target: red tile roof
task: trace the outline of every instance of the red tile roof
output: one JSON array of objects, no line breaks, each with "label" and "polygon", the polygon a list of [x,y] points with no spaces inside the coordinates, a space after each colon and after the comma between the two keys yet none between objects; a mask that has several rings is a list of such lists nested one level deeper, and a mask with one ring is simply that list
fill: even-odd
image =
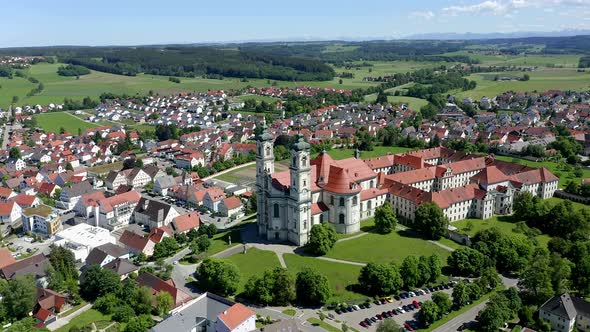
[{"label": "red tile roof", "polygon": [[200,218],[198,212],[192,212],[176,217],[172,223],[172,226],[175,232],[179,232],[180,233],[188,231],[194,228],[198,228],[200,225]]},{"label": "red tile roof", "polygon": [[148,238],[127,230],[126,229],[119,240],[119,242],[120,242],[127,246],[138,250],[143,251],[148,244],[151,240]]},{"label": "red tile roof", "polygon": [[236,303],[224,312],[218,315],[218,317],[226,326],[230,331],[235,329],[237,327],[242,323],[252,316],[257,314],[252,310],[240,303]]},{"label": "red tile roof", "polygon": [[102,209],[108,212],[112,211],[114,206],[128,202],[134,202],[136,203],[140,201],[141,195],[137,192],[132,190],[124,193],[100,200],[99,203]]},{"label": "red tile roof", "polygon": [[10,215],[14,207],[15,202],[11,201],[9,202],[0,202],[0,214],[1,216],[5,216]]},{"label": "red tile roof", "polygon": [[166,226],[162,226],[157,228],[152,228],[148,236],[148,237],[152,242],[156,243],[160,243],[167,233],[168,236],[172,236],[172,232]]},{"label": "red tile roof", "polygon": [[16,260],[10,251],[7,247],[1,247],[0,250],[0,269],[1,269],[12,264],[16,262]]},{"label": "red tile roof", "polygon": [[353,181],[351,176],[349,174],[349,169],[345,169],[337,166],[332,165],[330,168],[328,182],[326,186],[322,189],[335,193],[342,194],[352,194],[357,193],[361,191],[361,187]]},{"label": "red tile roof", "polygon": [[230,196],[232,197],[225,198],[223,201],[224,206],[229,210],[235,209],[240,207],[242,206],[242,202],[239,198],[235,196]]},{"label": "red tile roof", "polygon": [[152,274],[147,272],[142,272],[135,280],[139,285],[148,287],[152,290],[152,295],[156,295],[163,291],[168,293],[172,296],[174,303],[174,307],[177,307],[191,300],[191,296],[186,293],[175,287],[174,281],[172,279],[165,281],[157,277]]},{"label": "red tile roof", "polygon": [[315,215],[320,214],[324,212],[329,210],[329,208],[322,202],[318,202],[320,203],[313,203],[311,207],[311,215]]}]

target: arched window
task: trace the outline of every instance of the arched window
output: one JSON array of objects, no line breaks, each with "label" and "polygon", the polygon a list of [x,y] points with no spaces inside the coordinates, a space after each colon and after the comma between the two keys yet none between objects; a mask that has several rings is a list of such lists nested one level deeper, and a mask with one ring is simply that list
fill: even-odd
[{"label": "arched window", "polygon": [[266,156],[269,157],[271,153],[271,149],[268,145],[266,148]]},{"label": "arched window", "polygon": [[357,196],[354,196],[353,199],[353,205],[357,205],[358,203],[358,201]]},{"label": "arched window", "polygon": [[274,218],[279,218],[280,211],[279,210],[279,206],[276,202],[274,205]]},{"label": "arched window", "polygon": [[260,145],[258,147],[258,154],[261,155],[262,153],[262,149]]},{"label": "arched window", "polygon": [[375,182],[373,179],[370,183],[370,187],[373,188],[375,187]]},{"label": "arched window", "polygon": [[334,196],[330,196],[330,204],[333,205],[334,205]]},{"label": "arched window", "polygon": [[339,200],[339,206],[342,207],[346,204],[344,203],[345,201],[343,197],[342,196]]},{"label": "arched window", "polygon": [[367,208],[368,210],[372,209],[372,202],[373,201],[369,200],[367,202]]},{"label": "arched window", "polygon": [[345,216],[342,212],[339,216],[339,222],[340,224],[344,224],[345,222]]},{"label": "arched window", "polygon": [[292,162],[293,167],[296,167],[297,165],[297,158],[295,157],[293,157]]},{"label": "arched window", "polygon": [[303,167],[307,166],[307,157],[304,156],[302,159],[302,165]]},{"label": "arched window", "polygon": [[324,221],[324,215],[322,214],[320,214],[319,219],[320,223],[323,223]]}]

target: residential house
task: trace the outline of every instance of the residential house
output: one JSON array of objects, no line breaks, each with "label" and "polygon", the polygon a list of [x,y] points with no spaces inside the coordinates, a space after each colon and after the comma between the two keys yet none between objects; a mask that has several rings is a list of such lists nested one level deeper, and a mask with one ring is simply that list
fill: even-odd
[{"label": "residential house", "polygon": [[244,216],[244,210],[242,202],[239,198],[235,196],[231,196],[222,200],[219,206],[219,211],[222,215],[227,217],[231,219],[238,219]]},{"label": "residential house", "polygon": [[143,253],[148,257],[153,255],[154,248],[156,243],[155,243],[149,238],[130,231],[126,229],[119,240],[129,251],[135,255],[140,255],[138,254]]},{"label": "residential house", "polygon": [[9,200],[11,198],[17,195],[14,191],[9,188],[4,187],[0,187],[0,202],[5,202]]},{"label": "residential house", "polygon": [[93,248],[87,256],[85,261],[86,265],[98,265],[103,266],[117,259],[126,259],[130,258],[130,251],[123,247],[113,243],[106,243],[104,244]]},{"label": "residential house", "polygon": [[10,280],[20,276],[31,275],[36,281],[38,286],[43,287],[47,287],[47,271],[51,265],[48,257],[43,254],[32,256],[15,262],[0,269],[0,276],[6,280]]},{"label": "residential house", "polygon": [[134,213],[134,219],[136,223],[146,225],[151,228],[155,228],[168,225],[171,221],[179,215],[179,214],[173,206],[159,201],[147,199],[142,197],[136,207]]},{"label": "residential house", "polygon": [[205,189],[205,193],[202,201],[204,206],[213,212],[218,212],[218,208],[222,200],[226,198],[225,192],[221,188],[214,186],[216,187],[212,187]]},{"label": "residential house", "polygon": [[132,263],[129,259],[123,258],[118,258],[108,263],[103,266],[104,269],[110,270],[116,273],[120,276],[121,280],[125,279],[132,273],[137,273],[140,267]]},{"label": "residential house", "polygon": [[169,226],[172,231],[176,234],[186,233],[192,229],[198,230],[200,223],[200,218],[198,212],[191,212],[177,217],[171,222]]},{"label": "residential house", "polygon": [[203,154],[199,152],[195,152],[188,154],[179,156],[175,160],[176,167],[183,169],[192,169],[196,166],[199,165],[204,166],[205,164],[205,160]]},{"label": "residential house", "polygon": [[551,329],[561,332],[570,332],[575,328],[579,331],[590,331],[590,302],[578,297],[570,296],[567,292],[558,296],[554,296],[542,305],[539,307],[539,317],[544,320],[548,321],[551,325]]},{"label": "residential house", "polygon": [[135,168],[127,170],[121,171],[126,175],[127,181],[127,185],[128,185],[134,188],[143,188],[147,184],[153,180],[142,168],[135,167]]},{"label": "residential house", "polygon": [[132,190],[127,192],[109,197],[98,201],[98,205],[95,210],[94,214],[95,218],[94,222],[94,226],[99,226],[111,230],[116,230],[129,224],[136,206],[141,198],[141,195],[137,192]]},{"label": "residential house", "polygon": [[[238,304],[229,300],[211,293],[204,293],[198,297],[189,301],[183,305],[172,310],[169,315],[156,325],[150,329],[151,332],[166,332],[170,331],[181,332],[192,332],[196,331],[211,332],[218,331],[217,328],[223,331],[227,331],[228,325],[234,325],[238,328],[230,329],[229,331],[252,331],[256,329],[255,324],[255,312],[253,320],[248,310],[243,309],[241,304],[233,310],[229,309]],[[222,313],[225,320],[220,322]],[[298,332],[294,330],[291,332]]]},{"label": "residential house", "polygon": [[172,306],[174,308],[181,306],[188,302],[192,299],[190,295],[177,288],[172,278],[166,281],[163,280],[148,272],[142,272],[135,280],[138,285],[148,287],[154,297],[161,292],[165,292],[169,293],[172,297],[173,301]]},{"label": "residential house", "polygon": [[4,224],[13,224],[20,220],[22,213],[22,209],[19,205],[12,201],[10,202],[0,202],[0,221]]},{"label": "residential house", "polygon": [[89,181],[83,181],[63,188],[59,198],[56,202],[56,207],[68,210],[72,210],[75,206],[79,199],[84,195],[95,191],[92,185]]},{"label": "residential house", "polygon": [[36,303],[33,310],[33,316],[37,321],[36,327],[41,327],[56,321],[60,312],[64,312],[71,307],[68,302],[67,296],[46,288],[37,288],[37,296]]},{"label": "residential house", "polygon": [[51,236],[58,232],[62,229],[62,224],[61,219],[57,212],[52,208],[46,205],[41,205],[37,207],[24,209],[22,212],[22,220],[24,231],[38,234],[46,236]]},{"label": "residential house", "polygon": [[159,177],[154,180],[153,192],[159,195],[163,196],[167,196],[168,194],[168,189],[178,185],[173,177],[168,175],[164,175],[164,176]]},{"label": "residential house", "polygon": [[26,208],[35,207],[39,206],[42,202],[39,198],[33,195],[22,194],[20,194],[10,199],[18,204],[22,209]]},{"label": "residential house", "polygon": [[16,262],[16,260],[12,253],[8,248],[9,247],[1,247],[0,250],[0,269],[1,269]]},{"label": "residential house", "polygon": [[111,190],[117,190],[119,186],[128,184],[127,183],[127,178],[124,173],[120,172],[112,171],[110,171],[106,178],[105,183],[107,188]]},{"label": "residential house", "polygon": [[26,162],[23,160],[19,158],[15,159],[14,158],[10,158],[5,163],[7,168],[11,170],[20,171],[24,170],[26,167]]}]

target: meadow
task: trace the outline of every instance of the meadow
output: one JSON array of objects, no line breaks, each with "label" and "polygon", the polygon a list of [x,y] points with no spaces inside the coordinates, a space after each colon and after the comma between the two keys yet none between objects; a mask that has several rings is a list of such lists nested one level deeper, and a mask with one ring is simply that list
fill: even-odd
[{"label": "meadow", "polygon": [[581,168],[582,176],[578,178],[574,173],[573,167],[567,164],[550,161],[532,161],[524,159],[512,157],[504,156],[500,156],[498,155],[494,158],[505,161],[509,162],[516,163],[527,166],[536,168],[545,167],[555,175],[559,177],[559,187],[562,188],[566,186],[569,181],[574,181],[579,183],[582,179],[590,177],[590,169],[586,168]]},{"label": "meadow", "polygon": [[[402,153],[412,150],[404,147],[393,147],[379,146],[375,146],[372,151],[360,151],[360,155],[361,159],[365,159],[378,157],[387,155],[388,154],[395,154]],[[333,159],[338,160],[354,157],[355,149],[341,149],[333,149],[327,152]],[[320,153],[315,153],[310,157],[314,158]]]},{"label": "meadow", "polygon": [[98,127],[98,125],[84,121],[78,117],[74,116],[74,115],[67,112],[55,112],[53,113],[35,114],[34,116],[37,120],[37,126],[42,128],[46,132],[53,132],[58,133],[60,132],[60,128],[64,128],[66,132],[76,135],[79,130],[83,131],[87,129],[94,128]]}]

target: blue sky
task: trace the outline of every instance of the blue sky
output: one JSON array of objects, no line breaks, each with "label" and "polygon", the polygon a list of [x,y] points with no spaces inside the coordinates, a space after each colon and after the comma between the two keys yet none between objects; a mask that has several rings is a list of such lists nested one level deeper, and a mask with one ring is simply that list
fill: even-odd
[{"label": "blue sky", "polygon": [[126,45],[260,40],[351,39],[391,39],[419,33],[440,32],[476,32],[552,31],[590,28],[590,0],[337,0],[299,0],[295,1],[267,0],[194,0],[190,1],[174,0],[117,0],[88,1],[84,0],[34,0],[30,1],[3,1],[0,25],[0,47],[58,45]]}]

